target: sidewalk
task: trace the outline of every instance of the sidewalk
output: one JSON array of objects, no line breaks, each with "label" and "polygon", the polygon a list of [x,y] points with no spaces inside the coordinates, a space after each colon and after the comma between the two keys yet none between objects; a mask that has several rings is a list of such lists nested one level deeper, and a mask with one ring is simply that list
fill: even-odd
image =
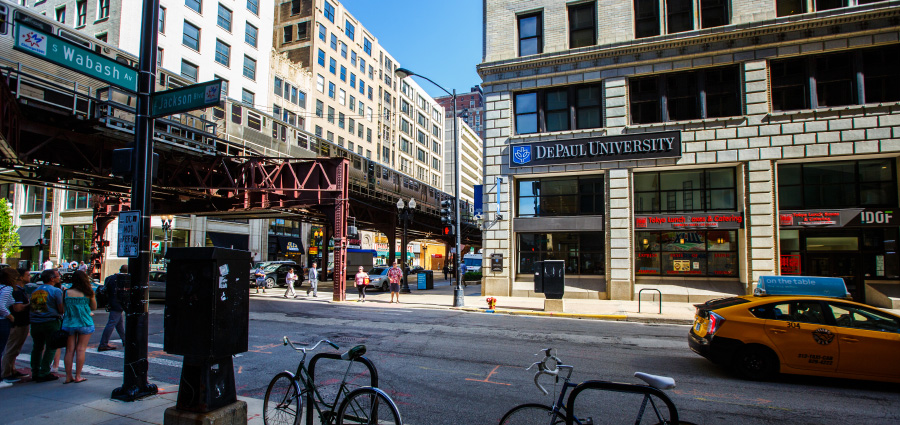
[{"label": "sidewalk", "polygon": [[[453,307],[453,285],[449,280],[435,279],[433,290],[417,290],[414,281],[410,286],[411,294],[401,294],[401,303],[390,304],[390,292],[367,291],[367,305],[391,308],[414,308],[453,309],[475,313],[522,315],[641,322],[649,323],[692,324],[696,308],[691,303],[663,302],[660,309],[660,303],[648,296],[640,304],[636,301],[569,299],[565,300],[564,312],[544,312],[544,297],[497,297],[497,303],[494,310],[487,310],[486,296],[481,296],[481,285],[470,285],[464,288],[464,307]],[[320,282],[318,298],[306,297],[307,282],[302,287],[295,290],[301,300],[316,302],[333,302],[333,282]],[[273,288],[265,294],[256,294],[255,289],[251,289],[251,297],[282,298],[286,288]],[[357,291],[352,282],[348,282],[346,301],[355,303],[358,297]]]},{"label": "sidewalk", "polygon": [[[178,386],[154,382],[159,388],[159,394],[133,402],[126,402],[110,399],[111,390],[122,385],[122,378],[101,376],[89,374],[86,382],[75,384],[62,384],[63,380],[41,383],[16,384],[11,387],[0,389],[0,422],[9,425],[23,425],[43,423],[63,423],[67,425],[92,424],[128,425],[133,424],[163,424],[165,409],[176,404]],[[248,403],[249,424],[262,425],[262,400],[239,397],[237,398]]]}]

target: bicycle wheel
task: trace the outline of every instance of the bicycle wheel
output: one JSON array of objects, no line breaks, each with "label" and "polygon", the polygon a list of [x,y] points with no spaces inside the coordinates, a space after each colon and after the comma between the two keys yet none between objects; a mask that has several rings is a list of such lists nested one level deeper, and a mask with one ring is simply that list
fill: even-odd
[{"label": "bicycle wheel", "polygon": [[500,425],[535,425],[564,424],[567,420],[562,413],[558,413],[554,416],[551,407],[542,404],[532,403],[517,406],[508,411],[500,420]]},{"label": "bicycle wheel", "polygon": [[302,398],[292,375],[286,372],[283,372],[276,375],[269,384],[265,394],[263,410],[263,416],[264,424],[269,425],[299,425],[302,414]]},{"label": "bicycle wheel", "polygon": [[367,387],[357,389],[348,394],[342,402],[338,412],[337,425],[352,424],[383,425],[401,425],[402,423],[399,412],[395,404],[388,395],[378,388]]}]

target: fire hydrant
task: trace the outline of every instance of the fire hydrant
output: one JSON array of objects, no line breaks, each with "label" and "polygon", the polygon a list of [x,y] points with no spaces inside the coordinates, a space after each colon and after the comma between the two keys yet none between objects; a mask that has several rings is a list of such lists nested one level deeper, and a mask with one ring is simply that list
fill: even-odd
[{"label": "fire hydrant", "polygon": [[492,310],[495,308],[497,301],[497,299],[493,297],[488,297],[486,300],[486,301],[488,305],[488,309]]}]

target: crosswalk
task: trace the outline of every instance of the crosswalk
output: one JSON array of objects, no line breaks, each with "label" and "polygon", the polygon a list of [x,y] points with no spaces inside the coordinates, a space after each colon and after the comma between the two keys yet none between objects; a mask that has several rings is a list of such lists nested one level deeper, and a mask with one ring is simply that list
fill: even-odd
[{"label": "crosswalk", "polygon": [[[91,359],[93,355],[115,358],[120,359],[124,359],[124,352],[121,348],[122,344],[122,340],[111,340],[110,343],[120,347],[120,349],[100,352],[96,347],[91,347],[87,349],[86,353],[90,355],[82,369],[83,373],[112,377],[122,377],[122,372],[89,365]],[[150,342],[148,346],[149,353],[148,362],[152,364],[172,367],[181,369],[182,365],[181,359],[169,358],[162,352],[164,345]],[[18,355],[16,359],[24,365],[30,365],[31,355],[22,353]]]}]

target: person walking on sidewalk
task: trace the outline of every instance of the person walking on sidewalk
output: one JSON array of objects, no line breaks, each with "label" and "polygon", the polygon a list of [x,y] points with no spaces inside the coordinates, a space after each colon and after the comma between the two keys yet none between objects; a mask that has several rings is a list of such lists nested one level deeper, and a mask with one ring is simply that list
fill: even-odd
[{"label": "person walking on sidewalk", "polygon": [[317,263],[313,262],[310,267],[308,273],[308,279],[311,287],[307,289],[307,296],[309,296],[311,290],[313,294],[313,297],[317,297],[318,274],[317,269]]},{"label": "person walking on sidewalk", "polygon": [[98,351],[106,351],[118,349],[117,347],[109,345],[109,339],[115,329],[121,340],[125,341],[125,333],[123,321],[123,313],[124,309],[120,301],[119,292],[124,289],[118,287],[118,282],[120,278],[124,278],[128,273],[128,266],[126,264],[121,266],[118,274],[111,275],[106,278],[104,282],[105,291],[107,295],[108,301],[107,309],[109,313],[108,320],[103,331],[98,349]]},{"label": "person walking on sidewalk", "polygon": [[[62,329],[69,334],[67,341],[65,359],[66,383],[77,383],[84,382],[87,378],[82,378],[81,374],[84,364],[86,351],[91,335],[95,330],[94,322],[90,312],[97,308],[94,292],[91,287],[89,278],[83,270],[76,270],[73,275],[72,287],[64,292],[64,300],[66,313],[63,320]],[[74,359],[75,365],[74,378],[72,372]]]},{"label": "person walking on sidewalk", "polygon": [[364,266],[359,266],[358,272],[355,276],[355,286],[357,287],[359,295],[358,302],[365,302],[365,291],[369,283],[369,276],[364,270]]},{"label": "person walking on sidewalk", "polygon": [[256,293],[259,293],[261,287],[264,294],[266,293],[266,275],[261,264],[254,272],[256,279]]},{"label": "person walking on sidewalk", "polygon": [[[13,295],[14,287],[17,280],[17,273],[14,269],[8,268],[0,271],[0,346],[5,349],[15,317],[12,310],[12,306],[16,304]],[[0,381],[0,385],[7,386],[11,384],[11,382]],[[2,351],[0,353],[0,364],[4,360]]]},{"label": "person walking on sidewalk", "polygon": [[443,274],[444,276],[444,280],[448,280],[449,270],[450,272],[448,264],[445,263],[442,269]]},{"label": "person walking on sidewalk", "polygon": [[5,382],[15,382],[28,375],[20,372],[15,369],[15,362],[16,358],[20,353],[29,333],[29,321],[30,306],[24,286],[28,281],[30,274],[27,269],[22,268],[17,270],[18,274],[16,284],[13,288],[13,296],[15,303],[10,308],[14,318],[8,340],[2,352],[2,361],[0,361],[0,374]]},{"label": "person walking on sidewalk", "polygon": [[400,283],[403,277],[403,272],[398,266],[398,262],[395,260],[392,267],[388,270],[387,274],[389,281],[390,290],[391,294],[391,303],[393,303],[396,295],[396,302],[399,303],[399,293]]},{"label": "person walking on sidewalk", "polygon": [[298,297],[294,290],[294,284],[297,279],[297,274],[295,274],[294,269],[290,268],[286,276],[286,284],[287,288],[284,295],[284,298],[288,298],[288,293],[294,298]]},{"label": "person walking on sidewalk", "polygon": [[32,294],[30,300],[31,307],[30,317],[33,346],[31,357],[31,365],[33,380],[37,382],[44,382],[59,379],[50,372],[50,364],[53,360],[57,350],[47,346],[54,332],[60,329],[60,320],[65,312],[61,287],[61,277],[59,271],[51,268],[42,272],[41,277],[43,283]]}]

